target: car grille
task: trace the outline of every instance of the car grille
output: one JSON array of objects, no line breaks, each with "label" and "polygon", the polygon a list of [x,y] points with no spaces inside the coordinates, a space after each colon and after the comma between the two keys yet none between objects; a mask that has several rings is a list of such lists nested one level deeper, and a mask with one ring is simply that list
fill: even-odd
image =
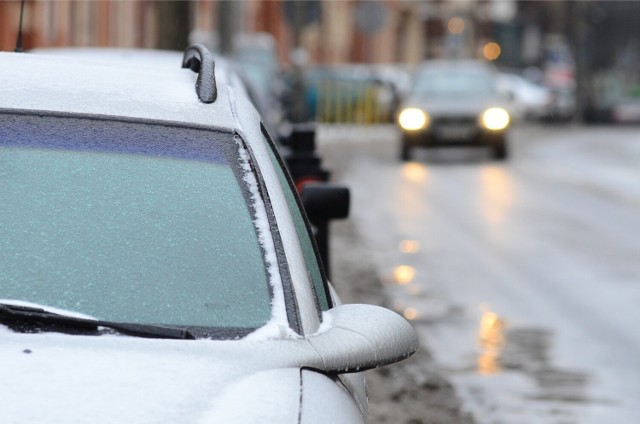
[{"label": "car grille", "polygon": [[448,140],[452,141],[465,140],[472,138],[477,133],[476,117],[461,117],[449,118],[445,117],[443,118],[438,118],[433,120],[433,129],[435,136],[443,140]]},{"label": "car grille", "polygon": [[468,116],[470,117],[442,117],[434,118],[433,123],[437,125],[454,125],[475,126],[477,117],[473,116],[474,117]]}]

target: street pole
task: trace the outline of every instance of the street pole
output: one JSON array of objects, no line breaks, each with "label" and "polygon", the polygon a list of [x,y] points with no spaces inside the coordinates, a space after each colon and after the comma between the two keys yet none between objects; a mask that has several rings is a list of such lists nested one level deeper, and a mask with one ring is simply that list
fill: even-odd
[{"label": "street pole", "polygon": [[308,121],[310,117],[307,116],[306,97],[306,93],[304,79],[304,52],[302,49],[302,33],[304,25],[305,9],[305,2],[301,0],[295,0],[293,5],[294,9],[293,18],[293,55],[292,59],[293,65],[293,74],[292,101],[293,105],[291,118],[294,123],[299,123]]},{"label": "street pole", "polygon": [[235,10],[236,2],[232,0],[221,0],[218,4],[218,13],[219,45],[220,53],[223,55],[229,56],[233,54],[234,50],[234,37],[236,25]]},{"label": "street pole", "polygon": [[580,1],[573,4],[575,13],[572,15],[577,17],[573,33],[573,44],[576,50],[575,80],[576,82],[576,112],[574,118],[575,121],[582,122],[593,119],[593,109],[590,83],[591,73],[590,62],[588,59],[588,46],[590,33],[589,28],[590,6],[587,1]]},{"label": "street pole", "polygon": [[157,2],[157,44],[159,49],[174,50],[183,51],[188,45],[188,40],[190,29],[189,11],[190,5],[190,1],[170,0]]}]

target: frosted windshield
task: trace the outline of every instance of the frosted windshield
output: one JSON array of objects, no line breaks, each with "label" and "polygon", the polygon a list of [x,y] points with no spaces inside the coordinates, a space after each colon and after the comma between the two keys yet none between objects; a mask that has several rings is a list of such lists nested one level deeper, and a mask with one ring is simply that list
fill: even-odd
[{"label": "frosted windshield", "polygon": [[271,298],[263,251],[256,234],[254,215],[238,164],[237,147],[232,134],[159,125],[79,119],[4,115],[0,119],[0,299],[14,299],[82,313],[101,319],[122,322],[247,329],[260,327],[271,318]]}]

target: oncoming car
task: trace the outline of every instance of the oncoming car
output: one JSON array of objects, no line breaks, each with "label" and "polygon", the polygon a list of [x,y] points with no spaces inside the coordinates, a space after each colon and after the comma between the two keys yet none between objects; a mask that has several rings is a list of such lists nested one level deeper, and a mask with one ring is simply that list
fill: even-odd
[{"label": "oncoming car", "polygon": [[[0,422],[184,423],[237,422],[309,423],[364,422],[367,408],[363,371],[405,359],[418,348],[416,334],[408,322],[394,312],[374,305],[342,305],[325,276],[299,198],[276,150],[249,99],[231,85],[216,83],[214,62],[208,50],[194,45],[175,66],[138,66],[24,53],[0,53],[0,373],[2,377]],[[322,196],[309,187],[308,197]]]},{"label": "oncoming car", "polygon": [[508,150],[506,133],[510,122],[509,112],[501,106],[502,102],[496,91],[495,72],[489,65],[481,61],[463,60],[435,60],[426,62],[416,70],[414,82],[408,96],[402,104],[398,117],[398,124],[402,133],[400,155],[401,160],[410,160],[413,148],[421,147],[485,146],[489,148],[493,158],[501,160],[507,158]]}]

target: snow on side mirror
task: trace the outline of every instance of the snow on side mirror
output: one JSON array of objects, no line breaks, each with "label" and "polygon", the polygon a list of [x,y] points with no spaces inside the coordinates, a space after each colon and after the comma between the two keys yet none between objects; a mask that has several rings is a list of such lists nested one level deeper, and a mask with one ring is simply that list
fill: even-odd
[{"label": "snow on side mirror", "polygon": [[310,336],[307,340],[319,354],[323,363],[322,371],[336,373],[357,372],[397,362],[410,357],[418,348],[418,340],[414,329],[405,319],[396,313],[382,307],[371,305],[348,304],[335,307],[325,313],[322,331]]}]

